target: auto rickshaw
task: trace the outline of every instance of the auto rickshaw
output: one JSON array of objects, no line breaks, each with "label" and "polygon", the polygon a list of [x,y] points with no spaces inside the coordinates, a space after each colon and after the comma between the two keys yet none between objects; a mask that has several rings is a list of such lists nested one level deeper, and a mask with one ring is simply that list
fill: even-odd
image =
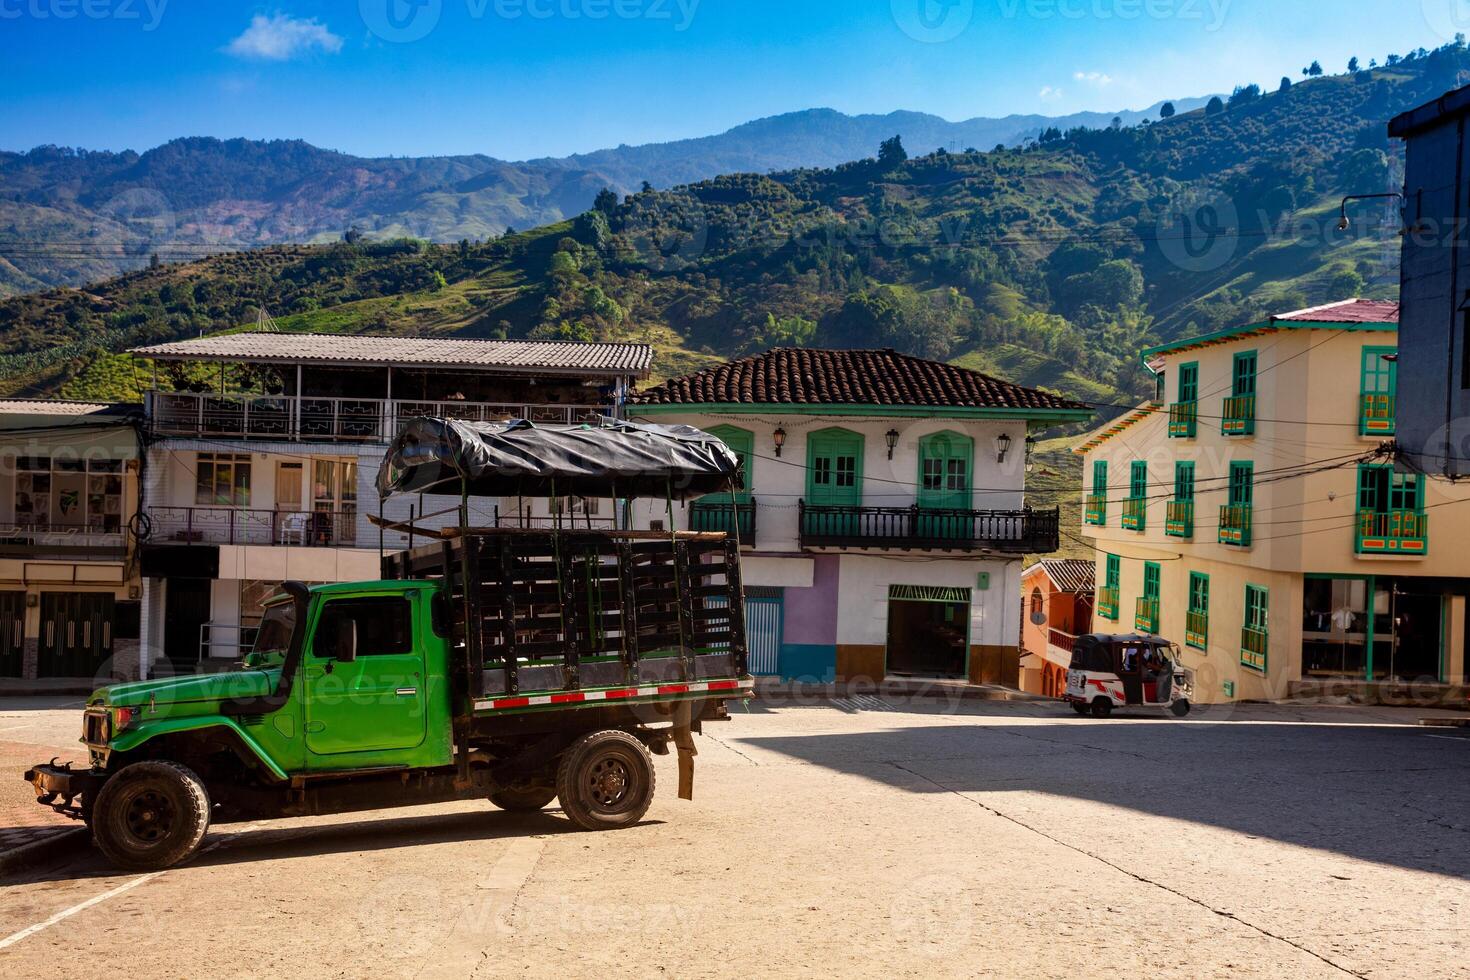
[{"label": "auto rickshaw", "polygon": [[1078,637],[1073,650],[1064,698],[1079,715],[1107,718],[1115,707],[1143,706],[1167,708],[1177,718],[1189,714],[1194,682],[1194,671],[1182,666],[1180,646],[1156,636],[1092,634]]}]

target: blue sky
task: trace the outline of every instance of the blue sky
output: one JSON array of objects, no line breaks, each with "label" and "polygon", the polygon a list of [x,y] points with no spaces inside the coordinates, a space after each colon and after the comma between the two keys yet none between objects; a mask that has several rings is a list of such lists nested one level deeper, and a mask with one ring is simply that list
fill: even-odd
[{"label": "blue sky", "polygon": [[0,149],[22,150],[44,143],[139,151],[182,135],[298,139],[366,156],[483,153],[515,159],[703,135],[759,117],[821,105],[852,113],[912,109],[950,118],[1140,108],[1164,98],[1205,94],[1253,81],[1272,86],[1314,59],[1339,72],[1353,54],[1364,59],[1444,43],[1470,10],[1463,0],[806,0],[283,0],[270,6],[221,0],[0,0]]}]

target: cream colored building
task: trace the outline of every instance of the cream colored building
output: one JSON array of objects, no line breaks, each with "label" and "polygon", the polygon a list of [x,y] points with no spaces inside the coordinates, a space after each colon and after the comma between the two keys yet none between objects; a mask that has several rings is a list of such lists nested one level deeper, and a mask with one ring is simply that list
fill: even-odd
[{"label": "cream colored building", "polygon": [[1265,321],[1144,351],[1143,357],[1158,379],[1158,399],[1090,434],[1074,450],[1083,457],[1084,533],[1097,546],[1097,631],[1155,633],[1178,642],[1198,676],[1197,696],[1203,702],[1283,697],[1327,683],[1342,691],[1390,680],[1427,686],[1464,681],[1470,535],[1456,533],[1464,516],[1454,507],[1470,493],[1395,466],[1394,438],[1397,377],[1397,304],[1354,300],[1272,317]]}]

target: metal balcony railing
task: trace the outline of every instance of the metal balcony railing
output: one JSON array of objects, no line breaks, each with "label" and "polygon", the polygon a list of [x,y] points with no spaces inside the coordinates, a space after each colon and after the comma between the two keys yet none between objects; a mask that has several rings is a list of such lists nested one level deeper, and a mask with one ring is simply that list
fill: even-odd
[{"label": "metal balcony railing", "polygon": [[755,499],[738,503],[698,501],[690,504],[689,530],[699,532],[737,533],[741,545],[752,546],[756,544],[757,524],[757,503]]},{"label": "metal balcony railing", "polygon": [[843,547],[924,550],[990,550],[1020,554],[1054,553],[1060,545],[1060,510],[991,511],[983,510],[811,505],[803,500],[798,504],[801,547]]},{"label": "metal balcony railing", "polygon": [[156,543],[195,543],[307,547],[355,547],[357,543],[357,514],[355,510],[335,511],[301,511],[257,510],[217,507],[153,507],[148,510],[146,525],[149,529],[149,539]]},{"label": "metal balcony railing", "polygon": [[488,422],[522,419],[549,424],[574,424],[615,414],[612,406],[403,400],[301,396],[154,392],[148,394],[148,414],[155,434],[169,436],[359,443],[389,443],[406,421],[421,416]]},{"label": "metal balcony railing", "polygon": [[127,543],[124,533],[94,526],[50,524],[0,524],[0,553],[40,558],[52,556],[69,557],[82,554],[106,558],[121,558],[126,555]]}]

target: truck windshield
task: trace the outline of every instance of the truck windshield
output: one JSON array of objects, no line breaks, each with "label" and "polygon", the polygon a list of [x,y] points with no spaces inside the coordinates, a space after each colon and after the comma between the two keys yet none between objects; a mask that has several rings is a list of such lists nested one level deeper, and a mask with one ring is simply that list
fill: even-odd
[{"label": "truck windshield", "polygon": [[289,649],[296,622],[296,604],[292,602],[283,602],[268,608],[260,625],[253,651],[254,655],[275,653],[284,654]]}]

